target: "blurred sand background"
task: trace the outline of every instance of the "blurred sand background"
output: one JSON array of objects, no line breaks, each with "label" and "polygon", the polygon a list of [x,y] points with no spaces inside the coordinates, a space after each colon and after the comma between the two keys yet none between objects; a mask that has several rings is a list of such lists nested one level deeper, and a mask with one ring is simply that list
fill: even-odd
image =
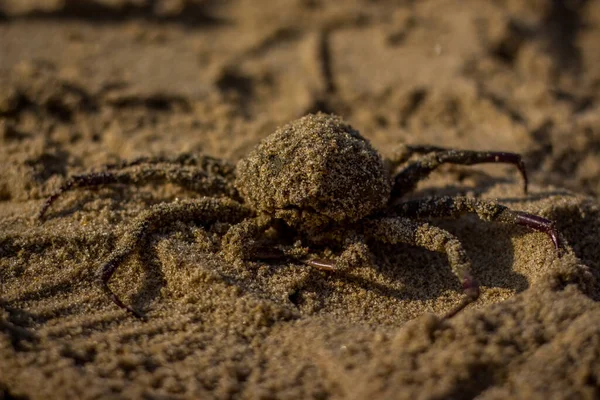
[{"label": "blurred sand background", "polygon": [[[194,398],[286,399],[393,398],[598,398],[600,394],[600,206],[600,2],[593,0],[262,1],[108,0],[0,0],[0,399],[97,398],[189,399]],[[515,151],[524,155],[532,183],[529,196],[523,196],[517,172],[507,166],[444,167],[419,187],[414,197],[443,194],[476,196],[555,220],[568,246],[567,255],[558,259],[547,236],[520,228],[488,224],[471,217],[436,223],[460,237],[469,253],[482,286],[481,299],[449,322],[438,318],[463,296],[444,256],[406,246],[373,246],[373,263],[341,275],[327,274],[299,264],[252,262],[229,265],[218,255],[218,235],[186,222],[154,235],[116,275],[111,287],[148,316],[146,321],[135,319],[106,299],[95,279],[95,271],[132,219],[150,205],[195,196],[172,185],[123,186],[71,192],[54,205],[42,226],[34,218],[44,199],[71,175],[99,168],[104,164],[141,156],[201,152],[235,162],[281,124],[318,110],[342,115],[385,155],[399,143],[427,143],[447,147]]]}]

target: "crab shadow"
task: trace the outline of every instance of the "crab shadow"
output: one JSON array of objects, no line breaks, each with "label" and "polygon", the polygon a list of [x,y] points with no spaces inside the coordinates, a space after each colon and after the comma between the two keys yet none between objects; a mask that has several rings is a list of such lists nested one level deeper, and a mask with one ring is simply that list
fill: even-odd
[{"label": "crab shadow", "polygon": [[[350,273],[329,273],[330,279],[340,280],[373,292],[380,296],[400,301],[420,301],[436,299],[448,291],[462,292],[460,280],[452,271],[446,255],[404,244],[390,245],[378,243],[369,243],[373,257],[372,266],[384,279],[376,280]],[[513,239],[532,232],[526,228],[482,221],[472,215],[467,215],[455,220],[441,220],[431,219],[430,223],[446,230],[459,238],[472,262],[472,274],[482,287],[507,289],[517,293],[524,291],[533,283],[527,276],[515,270],[515,252]],[[492,176],[480,171],[469,170],[464,174],[476,182],[476,197],[480,196],[501,184],[515,183],[514,179]],[[464,196],[466,192],[474,190],[457,184],[451,184],[443,187],[427,188],[413,192],[406,199],[426,198],[432,196]],[[499,203],[509,206],[518,202],[529,201],[537,201],[568,194],[565,190],[556,189],[528,195],[524,197],[509,197],[498,199]],[[306,279],[304,290],[318,291],[321,283],[315,282],[320,278],[317,272]],[[575,236],[565,231],[568,242]],[[556,218],[559,231],[563,224]],[[325,291],[322,296],[326,296],[330,293]]]},{"label": "crab shadow", "polygon": [[[413,302],[420,303],[438,299],[447,304],[447,292],[454,292],[462,296],[460,280],[452,271],[445,254],[435,253],[422,248],[404,244],[389,245],[371,241],[369,245],[372,255],[371,265],[344,272],[323,272],[301,264],[296,268],[309,271],[288,296],[289,301],[301,310],[309,297],[313,305],[312,311],[329,312],[346,302],[339,297],[365,290],[388,304],[387,312],[378,307],[376,312],[369,304],[364,304],[364,308],[369,310],[368,316],[374,320],[383,320],[391,308],[398,304]],[[513,245],[511,240],[513,236],[527,233],[525,229],[516,226],[509,228],[486,223],[468,216],[456,221],[433,221],[432,223],[455,234],[464,246],[472,261],[473,268],[472,274],[484,288],[504,288],[516,293],[526,290],[531,283],[526,276],[514,270],[515,259]],[[273,274],[277,274],[282,265],[273,263]]]},{"label": "crab shadow", "polygon": [[[379,296],[402,302],[434,300],[450,290],[458,293],[462,291],[459,278],[453,273],[445,255],[406,244],[390,245],[370,242],[369,246],[374,257],[372,267],[384,279],[373,279],[352,273],[329,273],[329,279],[342,281],[372,292]],[[526,290],[533,282],[525,275],[515,270],[515,251],[512,239],[531,233],[526,228],[482,221],[471,215],[467,215],[455,220],[430,220],[431,224],[443,228],[459,238],[472,262],[472,274],[482,287],[507,289],[516,293]],[[464,187],[450,185],[443,188],[429,189],[412,194],[410,198],[422,198],[430,196],[464,196]],[[322,284],[316,281],[321,278],[318,273],[307,276],[302,289],[317,293]],[[551,190],[527,196],[528,201],[537,201],[569,193],[561,190]],[[488,176],[480,194],[495,186],[500,182],[505,183],[511,181],[506,179],[493,179]],[[502,198],[499,202],[510,206],[511,203],[523,202],[525,198]],[[330,291],[325,290],[318,294],[321,302],[326,302],[326,296],[330,296]],[[573,227],[573,235],[564,230],[566,239],[570,242],[577,230]],[[556,218],[559,229],[563,226],[560,218]],[[292,294],[296,298],[302,297],[298,293]],[[557,211],[556,217],[561,213]]]},{"label": "crab shadow", "polygon": [[[375,293],[376,295],[402,302],[434,300],[442,297],[446,292],[451,291],[462,294],[460,279],[452,271],[446,255],[409,245],[403,244],[392,245],[370,242],[370,248],[374,258],[372,267],[381,279],[369,279],[351,274],[337,276],[337,278]],[[508,230],[489,225],[472,217],[466,217],[458,221],[434,221],[430,223],[448,231],[459,238],[472,262],[472,274],[481,286],[489,288],[502,288],[517,292],[525,291],[531,284],[525,275],[514,271],[514,251],[511,239],[512,235],[519,234],[520,228]]]}]

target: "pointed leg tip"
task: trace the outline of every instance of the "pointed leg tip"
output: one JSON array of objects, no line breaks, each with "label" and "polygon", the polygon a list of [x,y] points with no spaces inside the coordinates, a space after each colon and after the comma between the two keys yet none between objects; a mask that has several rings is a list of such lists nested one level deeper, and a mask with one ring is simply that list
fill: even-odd
[{"label": "pointed leg tip", "polygon": [[48,204],[48,200],[47,199],[36,215],[36,219],[41,223],[45,222],[45,216],[49,206]]},{"label": "pointed leg tip", "polygon": [[337,270],[334,263],[328,260],[318,258],[314,258],[312,259],[306,259],[302,260],[303,263],[310,266],[323,271],[333,272]]},{"label": "pointed leg tip", "polygon": [[560,238],[557,231],[553,228],[548,232],[548,233],[554,245],[554,246],[559,258],[563,258],[562,257],[566,252],[566,251]]},{"label": "pointed leg tip", "polygon": [[134,309],[130,306],[125,304],[116,294],[112,293],[111,297],[114,304],[116,304],[119,308],[123,309],[138,319],[142,320],[146,320],[146,317],[141,313]]},{"label": "pointed leg tip", "polygon": [[464,296],[461,302],[451,310],[442,317],[442,320],[447,320],[452,318],[466,308],[470,304],[474,302],[478,299],[480,295],[479,283],[472,278],[472,277],[468,276],[463,279],[462,285],[463,287]]},{"label": "pointed leg tip", "polygon": [[515,159],[514,162],[520,173],[523,181],[523,191],[526,196],[528,193],[528,179],[527,170],[524,161],[522,160],[522,156],[519,154],[514,154]]}]

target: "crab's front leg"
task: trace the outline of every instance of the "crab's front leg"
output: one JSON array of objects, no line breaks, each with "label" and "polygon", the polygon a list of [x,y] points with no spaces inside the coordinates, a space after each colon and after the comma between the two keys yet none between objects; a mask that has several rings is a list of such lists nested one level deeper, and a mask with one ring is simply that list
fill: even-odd
[{"label": "crab's front leg", "polygon": [[479,297],[479,286],[471,274],[471,261],[459,240],[450,233],[442,229],[423,222],[414,221],[404,218],[384,218],[369,220],[365,225],[365,232],[374,239],[384,243],[396,244],[403,243],[420,247],[433,251],[445,253],[448,259],[451,268],[454,273],[461,281],[465,297],[461,303],[445,315],[444,319],[451,318]]}]

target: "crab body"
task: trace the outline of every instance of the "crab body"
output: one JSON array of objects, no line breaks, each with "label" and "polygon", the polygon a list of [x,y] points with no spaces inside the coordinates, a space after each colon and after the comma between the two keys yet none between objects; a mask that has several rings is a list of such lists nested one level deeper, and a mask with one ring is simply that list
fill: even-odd
[{"label": "crab body", "polygon": [[339,117],[317,114],[301,118],[279,129],[260,143],[247,157],[239,162],[236,169],[237,176],[235,185],[246,204],[255,210],[283,220],[300,231],[308,233],[324,229],[330,225],[356,222],[378,210],[385,208],[390,196],[392,181],[381,157],[366,139]]}]

